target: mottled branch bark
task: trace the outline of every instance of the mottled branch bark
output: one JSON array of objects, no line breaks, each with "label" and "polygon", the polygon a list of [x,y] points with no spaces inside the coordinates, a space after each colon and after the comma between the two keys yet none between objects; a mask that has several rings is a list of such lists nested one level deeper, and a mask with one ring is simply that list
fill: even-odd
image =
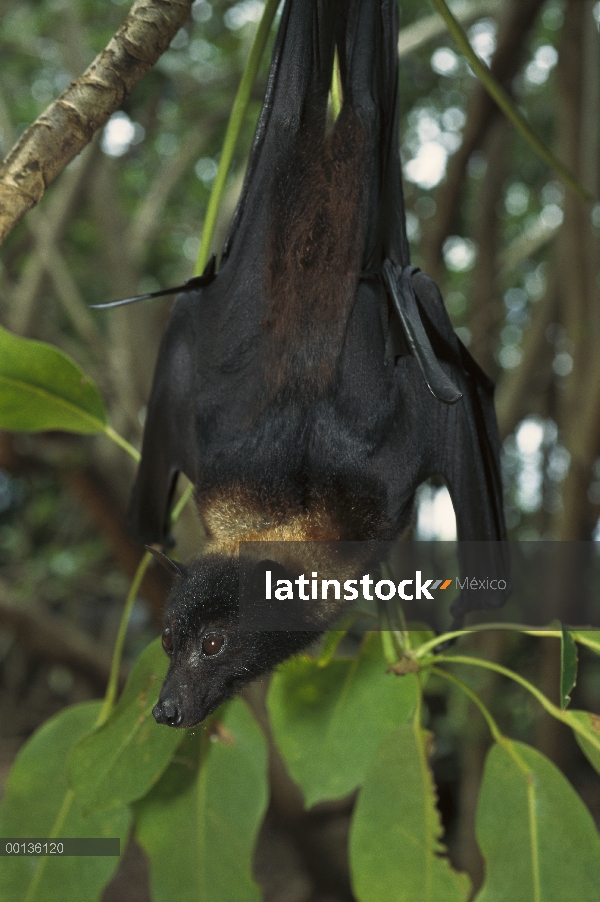
[{"label": "mottled branch bark", "polygon": [[95,133],[121,105],[125,97],[158,60],[189,15],[192,0],[136,0],[121,27],[84,73],[71,84],[25,131],[0,166],[0,244],[24,214],[40,200],[46,188],[64,168],[90,141]]}]

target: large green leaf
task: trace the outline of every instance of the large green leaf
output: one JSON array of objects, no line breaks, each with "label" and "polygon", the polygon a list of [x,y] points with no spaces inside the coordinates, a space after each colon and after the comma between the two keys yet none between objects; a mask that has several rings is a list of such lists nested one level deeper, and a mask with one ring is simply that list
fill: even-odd
[{"label": "large green leaf", "polygon": [[227,706],[221,723],[213,721],[210,729],[204,726],[189,730],[184,742],[161,779],[146,797],[135,805],[137,838],[150,860],[153,902],[259,902],[262,895],[252,877],[252,862],[255,840],[268,800],[267,771],[267,751],[264,736],[241,700],[236,699]]},{"label": "large green leaf", "polygon": [[354,890],[359,902],[418,902],[464,902],[469,896],[469,881],[466,876],[453,871],[444,855],[445,850],[441,842],[442,828],[437,810],[434,786],[428,765],[425,745],[427,737],[417,724],[403,724],[392,730],[382,743],[371,763],[358,798],[351,829],[350,842],[350,862]]},{"label": "large green leaf", "polygon": [[151,712],[156,703],[169,661],[158,638],[148,646],[136,662],[120,700],[106,722],[98,729],[83,738],[72,750],[68,764],[70,782],[83,809],[87,810],[122,806],[142,797],[156,782],[167,766],[175,750],[185,736],[181,731],[156,724]]},{"label": "large green leaf", "polygon": [[493,746],[487,758],[477,813],[477,836],[486,864],[486,880],[475,902],[565,902],[570,899],[579,902],[597,902],[600,897],[600,838],[589,811],[559,770],[539,752],[524,744],[505,740],[502,744]]},{"label": "large green leaf", "polygon": [[414,675],[399,676],[389,673],[382,652],[379,634],[373,633],[365,641],[356,658],[334,658],[325,668],[316,660],[306,657],[294,658],[281,667],[272,680],[268,697],[268,705],[274,738],[292,777],[301,786],[308,807],[323,799],[339,798],[354,790],[362,782],[366,768],[383,737],[397,724],[406,722],[413,714],[417,699],[417,683]]},{"label": "large green leaf", "polygon": [[[67,782],[65,763],[71,747],[93,727],[101,706],[99,702],[90,702],[65,709],[42,726],[21,750],[8,778],[5,797],[0,808],[0,837],[36,838],[57,836],[65,838],[82,838],[119,837],[123,851],[131,820],[129,808],[122,808],[105,813],[84,816]],[[0,899],[12,902],[63,902],[68,899],[80,902],[95,902],[117,867],[118,857],[56,857],[2,858],[0,870]]]},{"label": "large green leaf", "polygon": [[45,343],[17,336],[0,327],[0,428],[17,431],[61,430],[89,434],[106,431],[106,414],[101,397],[95,385],[72,360],[59,350]]}]

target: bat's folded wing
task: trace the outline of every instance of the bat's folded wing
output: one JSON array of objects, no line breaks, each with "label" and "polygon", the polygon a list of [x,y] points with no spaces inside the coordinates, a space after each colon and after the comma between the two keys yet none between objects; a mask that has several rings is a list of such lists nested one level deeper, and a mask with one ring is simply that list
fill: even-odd
[{"label": "bat's folded wing", "polygon": [[129,532],[144,545],[160,544],[166,547],[174,543],[170,537],[170,511],[178,473],[183,471],[191,480],[195,478],[194,394],[197,350],[195,345],[194,316],[190,309],[200,302],[198,295],[192,293],[177,300],[161,343],[146,418],[141,461],[132,492],[127,519]]},{"label": "bat's folded wing", "polygon": [[456,387],[440,365],[423,326],[418,308],[413,285],[413,276],[419,269],[411,266],[401,267],[389,260],[383,261],[382,276],[395,311],[400,321],[409,347],[418,364],[428,388],[437,399],[447,404],[455,404],[462,396],[460,390]]},{"label": "bat's folded wing", "polygon": [[510,592],[510,567],[503,508],[503,491],[500,473],[499,438],[493,398],[494,385],[455,334],[437,285],[426,275],[413,267],[401,267],[385,262],[383,276],[394,308],[398,313],[409,348],[416,358],[428,388],[441,403],[437,404],[430,448],[426,449],[429,473],[441,475],[449,490],[456,515],[462,590],[452,609],[457,624],[461,623],[467,611],[501,606]]}]

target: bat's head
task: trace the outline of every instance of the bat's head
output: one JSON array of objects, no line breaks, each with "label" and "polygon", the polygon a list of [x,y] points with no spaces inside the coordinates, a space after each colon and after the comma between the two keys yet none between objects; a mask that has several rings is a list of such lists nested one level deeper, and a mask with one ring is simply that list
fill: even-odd
[{"label": "bat's head", "polygon": [[158,723],[176,727],[191,727],[201,722],[223,702],[234,695],[244,686],[314,640],[315,632],[239,629],[239,565],[238,560],[221,555],[206,555],[187,566],[171,561],[164,556],[162,561],[176,576],[176,582],[167,603],[162,641],[164,650],[170,659],[170,665],[153,714]]}]

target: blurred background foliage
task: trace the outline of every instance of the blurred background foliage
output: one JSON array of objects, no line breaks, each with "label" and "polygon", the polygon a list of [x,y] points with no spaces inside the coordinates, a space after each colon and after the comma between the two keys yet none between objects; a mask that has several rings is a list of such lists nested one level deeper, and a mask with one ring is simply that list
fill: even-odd
[{"label": "blurred background foliage", "polygon": [[[400,99],[407,220],[414,262],[439,281],[456,331],[497,385],[508,525],[513,539],[600,540],[600,4],[597,0],[473,0],[456,4],[473,46],[525,112],[534,129],[596,199],[588,204],[572,194],[499,113],[425,0],[401,0]],[[154,359],[171,301],[165,299],[105,313],[88,311],[87,305],[180,283],[191,276],[228,116],[263,5],[259,0],[195,0],[190,21],[96,139],[61,175],[38,206],[27,215],[2,248],[0,268],[0,323],[16,333],[48,341],[68,352],[100,386],[113,427],[139,448]],[[20,744],[45,718],[65,704],[96,695],[103,689],[124,595],[141,553],[127,537],[123,519],[133,475],[133,463],[104,437],[0,434],[0,766],[4,774]],[[128,0],[0,0],[0,152],[3,156],[26,126],[84,69],[122,23]],[[272,806],[263,833],[289,871],[283,883],[258,847],[267,899],[350,899],[341,846],[352,802],[307,816],[279,762],[272,765]],[[473,810],[488,738],[465,698],[429,680],[429,721],[435,733],[434,765],[452,857],[477,878],[482,866],[473,836]],[[600,821],[600,788],[571,739],[516,689],[489,674],[469,676],[509,734],[532,741],[564,769]],[[507,661],[556,697],[559,667],[555,643],[491,635],[471,637],[470,646],[489,657]],[[218,253],[241,185],[247,155],[265,87],[269,43],[231,171],[213,245]],[[157,632],[167,583],[156,569],[147,576],[131,622],[126,656],[131,661]],[[420,491],[414,529],[419,538],[453,538],[454,525],[449,496],[434,482]],[[575,706],[598,711],[600,670],[583,657]],[[178,550],[183,558],[196,552],[202,536],[189,510],[177,526]],[[142,860],[133,853],[129,868],[140,877],[126,892],[111,884],[104,898],[145,898]]]}]

